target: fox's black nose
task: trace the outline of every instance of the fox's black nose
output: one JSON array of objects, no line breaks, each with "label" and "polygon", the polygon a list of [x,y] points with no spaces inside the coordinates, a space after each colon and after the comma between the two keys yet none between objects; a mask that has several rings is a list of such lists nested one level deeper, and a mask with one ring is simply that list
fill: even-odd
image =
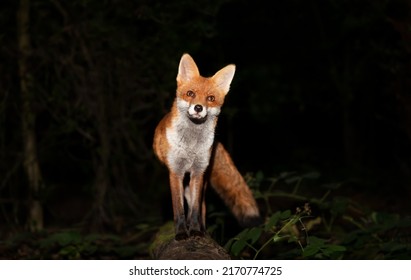
[{"label": "fox's black nose", "polygon": [[194,110],[198,113],[199,113],[203,110],[203,106],[198,104],[196,106],[195,104]]}]

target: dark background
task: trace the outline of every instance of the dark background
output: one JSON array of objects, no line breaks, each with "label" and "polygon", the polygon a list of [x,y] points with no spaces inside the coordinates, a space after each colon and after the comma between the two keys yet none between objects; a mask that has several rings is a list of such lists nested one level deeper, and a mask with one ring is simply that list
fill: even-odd
[{"label": "dark background", "polygon": [[23,164],[25,139],[22,130],[22,98],[18,62],[22,54],[18,46],[17,13],[20,1],[7,0],[0,3],[0,222],[4,225],[0,234],[2,238],[25,228],[29,199],[34,196],[44,205],[45,228],[83,226],[110,231],[119,231],[137,223],[159,224],[170,217],[171,207],[168,201],[168,175],[152,153],[152,137],[156,124],[169,109],[175,94],[177,68],[181,55],[186,52],[190,53],[204,76],[210,76],[227,64],[236,63],[237,70],[218,124],[217,138],[225,144],[242,174],[260,172],[268,177],[287,172],[318,172],[324,182],[342,182],[341,192],[381,209],[407,214],[410,209],[411,181],[411,3],[406,0],[390,0],[248,1],[244,0],[198,1],[179,0],[171,1],[129,0],[85,1],[31,0],[29,31],[31,51],[27,57],[28,73],[30,77],[30,108],[33,119],[38,163],[41,169],[42,189],[35,194],[31,193]]}]

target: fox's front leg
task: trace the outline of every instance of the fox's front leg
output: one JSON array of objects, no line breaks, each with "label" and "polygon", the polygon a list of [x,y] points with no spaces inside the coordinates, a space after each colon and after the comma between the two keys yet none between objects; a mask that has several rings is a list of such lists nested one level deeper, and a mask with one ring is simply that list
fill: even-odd
[{"label": "fox's front leg", "polygon": [[203,236],[205,229],[205,224],[203,220],[203,216],[205,211],[205,208],[203,204],[203,199],[204,177],[202,173],[200,174],[191,174],[188,192],[189,192],[186,197],[187,199],[189,209],[188,210],[188,229],[190,235],[198,235]]},{"label": "fox's front leg", "polygon": [[170,184],[172,200],[173,214],[174,218],[175,234],[175,239],[178,240],[184,239],[188,237],[187,230],[185,215],[184,210],[184,197],[183,193],[184,189],[183,184],[183,175],[179,175],[170,171]]}]

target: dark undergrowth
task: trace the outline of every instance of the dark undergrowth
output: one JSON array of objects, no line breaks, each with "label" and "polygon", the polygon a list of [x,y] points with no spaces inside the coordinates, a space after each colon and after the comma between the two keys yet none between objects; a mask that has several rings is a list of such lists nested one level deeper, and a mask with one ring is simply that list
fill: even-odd
[{"label": "dark undergrowth", "polygon": [[[320,174],[316,172],[301,174],[290,172],[280,174],[274,177],[267,177],[261,172],[254,174],[247,174],[246,178],[258,201],[265,220],[264,224],[258,227],[242,229],[237,226],[226,209],[214,205],[211,198],[208,216],[208,232],[231,254],[233,259],[411,259],[411,219],[407,212],[408,205],[401,201],[405,198],[397,194],[387,195],[384,200],[393,207],[382,204],[380,194],[375,192],[374,196],[367,192],[361,193],[353,182],[323,183]],[[2,259],[150,259],[150,247],[153,238],[163,223],[156,217],[149,217],[143,222],[134,222],[118,231],[85,232],[81,226],[64,228],[60,227],[47,228],[40,232],[32,233],[16,226],[2,227],[0,246],[0,255]]]}]

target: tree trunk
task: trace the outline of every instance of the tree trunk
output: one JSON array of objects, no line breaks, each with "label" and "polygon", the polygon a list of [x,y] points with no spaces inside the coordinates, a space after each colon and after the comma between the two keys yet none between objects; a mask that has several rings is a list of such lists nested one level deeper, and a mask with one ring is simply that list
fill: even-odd
[{"label": "tree trunk", "polygon": [[28,226],[31,231],[37,231],[43,229],[43,209],[38,197],[39,191],[42,185],[42,178],[36,150],[35,123],[35,114],[32,109],[33,92],[32,91],[32,78],[29,71],[28,62],[31,53],[30,38],[28,30],[29,24],[29,20],[30,0],[21,0],[17,15],[19,57],[18,61],[22,109],[21,113],[22,121],[23,150],[24,168],[26,172],[28,180],[29,194]]},{"label": "tree trunk", "polygon": [[99,122],[97,125],[101,143],[98,154],[96,155],[95,164],[96,176],[94,189],[95,193],[92,212],[90,217],[91,221],[89,224],[89,230],[98,231],[109,224],[111,220],[110,209],[106,209],[106,196],[110,183],[109,167],[110,151],[110,142],[104,110],[105,110],[105,104],[101,101],[99,104],[102,111],[98,116]]},{"label": "tree trunk", "polygon": [[[96,176],[94,186],[94,198],[92,210],[88,218],[88,229],[92,231],[98,231],[102,230],[106,227],[111,226],[112,218],[112,214],[109,206],[107,194],[111,185],[110,167],[111,149],[111,139],[109,126],[108,107],[109,102],[106,97],[107,93],[102,86],[103,80],[96,67],[90,58],[89,63],[90,70],[92,69],[89,78],[90,84],[94,85],[93,91],[94,101],[96,103],[96,107],[94,107],[94,116],[96,120],[96,126],[99,145],[97,152],[94,156],[94,165]],[[84,53],[89,52],[84,43]]]}]

